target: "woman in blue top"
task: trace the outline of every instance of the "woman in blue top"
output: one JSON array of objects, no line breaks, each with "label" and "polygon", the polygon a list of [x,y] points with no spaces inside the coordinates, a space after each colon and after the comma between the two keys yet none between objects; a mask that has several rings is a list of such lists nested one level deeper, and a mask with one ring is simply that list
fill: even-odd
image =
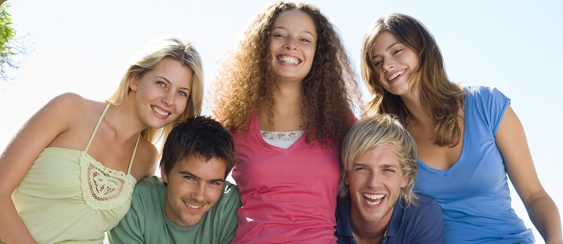
[{"label": "woman in blue top", "polygon": [[201,59],[192,44],[178,38],[163,38],[148,46],[128,67],[117,90],[111,98],[105,102],[92,101],[70,93],[61,95],[53,99],[33,116],[23,127],[0,157],[0,239],[6,243],[102,243],[105,232],[114,227],[129,209],[134,185],[142,178],[154,175],[158,153],[153,143],[167,134],[172,128],[174,122],[200,113],[203,94],[203,81]]},{"label": "woman in blue top", "polygon": [[527,229],[512,209],[507,180],[507,173],[525,205],[533,222],[547,243],[562,243],[561,223],[556,205],[541,186],[532,161],[522,125],[509,105],[510,100],[497,90],[486,87],[463,87],[448,80],[443,64],[441,53],[433,37],[420,22],[408,15],[392,14],[374,22],[365,34],[362,49],[362,76],[374,97],[366,106],[366,113],[390,113],[398,116],[416,141],[418,157],[419,173],[414,190],[436,199],[442,207],[446,226],[447,243],[534,243],[534,238],[531,230]]}]

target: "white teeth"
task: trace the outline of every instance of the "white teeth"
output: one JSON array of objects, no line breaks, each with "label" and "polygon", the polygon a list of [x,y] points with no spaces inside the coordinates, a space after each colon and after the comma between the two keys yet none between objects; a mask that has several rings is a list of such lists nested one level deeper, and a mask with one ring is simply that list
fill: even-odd
[{"label": "white teeth", "polygon": [[401,72],[396,73],[387,80],[390,82],[405,72],[403,71]]},{"label": "white teeth", "polygon": [[[381,203],[383,197],[385,197],[385,195],[383,194],[363,194],[364,198],[368,199],[367,200],[366,202],[370,205],[377,205]],[[376,200],[374,201],[369,201],[371,200]]]},{"label": "white teeth", "polygon": [[187,203],[186,203],[190,208],[197,209],[201,208],[203,206],[198,206]]},{"label": "white teeth", "polygon": [[159,114],[163,116],[166,116],[170,114],[166,112],[161,110],[158,108],[154,106],[151,106],[152,109]]},{"label": "white teeth", "polygon": [[294,64],[298,64],[299,62],[300,61],[296,58],[287,56],[282,56],[278,58],[278,60],[285,63]]},{"label": "white teeth", "polygon": [[380,204],[380,202],[383,200],[378,200],[373,202],[369,201],[366,201],[368,204],[374,206]]},{"label": "white teeth", "polygon": [[375,195],[369,194],[363,194],[364,197],[370,199],[374,200],[383,198],[386,195],[382,194],[373,194]]}]

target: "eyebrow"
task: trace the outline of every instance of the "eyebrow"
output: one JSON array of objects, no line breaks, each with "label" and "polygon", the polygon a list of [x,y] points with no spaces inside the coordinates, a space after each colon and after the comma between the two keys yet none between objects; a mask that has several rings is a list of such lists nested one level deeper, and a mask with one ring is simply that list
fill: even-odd
[{"label": "eyebrow", "polygon": [[[168,83],[170,84],[173,83],[166,78],[162,76],[155,76],[164,80]],[[190,89],[186,87],[182,87],[178,88],[181,90],[185,90],[190,91]]]},{"label": "eyebrow", "polygon": [[201,179],[201,178],[187,171],[179,171],[180,174],[187,175],[199,180]]},{"label": "eyebrow", "polygon": [[[389,168],[400,168],[396,165],[392,164],[383,164],[378,167]],[[367,167],[367,164],[359,163],[356,163],[352,164],[352,167],[360,166],[363,167]]]},{"label": "eyebrow", "polygon": [[[386,51],[387,51],[393,47],[394,46],[398,44],[401,44],[401,42],[396,42],[388,46],[385,50]],[[376,55],[371,58],[372,59],[373,59],[379,56],[380,55]]]},{"label": "eyebrow", "polygon": [[[272,28],[275,29],[281,29],[286,30],[288,29],[282,26],[276,26]],[[306,33],[312,35],[314,38],[315,36],[314,34],[310,32],[305,30],[306,31],[301,31],[301,33]]]},{"label": "eyebrow", "polygon": [[[181,174],[190,176],[198,180],[201,180],[201,178],[187,171],[180,171],[179,173]],[[210,182],[225,182],[225,180],[223,179],[211,179]]]}]

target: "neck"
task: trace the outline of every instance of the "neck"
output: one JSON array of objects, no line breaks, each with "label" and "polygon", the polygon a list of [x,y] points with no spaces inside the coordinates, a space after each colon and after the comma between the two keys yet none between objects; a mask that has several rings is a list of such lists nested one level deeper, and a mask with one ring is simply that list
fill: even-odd
[{"label": "neck", "polygon": [[117,137],[126,140],[133,138],[136,140],[137,136],[145,129],[147,128],[147,125],[143,123],[135,116],[132,101],[133,100],[129,99],[123,103],[119,105],[111,105],[105,116],[109,127],[116,131]]},{"label": "neck", "polygon": [[393,209],[390,210],[388,214],[378,221],[367,221],[356,211],[354,206],[351,206],[350,213],[350,221],[354,237],[357,243],[378,243],[382,240],[386,233],[392,215]]},{"label": "neck", "polygon": [[418,91],[416,91],[412,94],[401,96],[401,98],[410,114],[409,119],[409,123],[412,123],[427,126],[432,126],[433,122],[431,117],[422,105]]},{"label": "neck", "polygon": [[274,103],[271,111],[273,114],[272,121],[274,126],[272,128],[268,116],[270,110],[265,106],[261,106],[260,128],[264,130],[275,131],[293,131],[300,130],[305,123],[302,113],[303,107],[303,97],[302,82],[277,82],[276,89],[273,93],[273,97]]}]

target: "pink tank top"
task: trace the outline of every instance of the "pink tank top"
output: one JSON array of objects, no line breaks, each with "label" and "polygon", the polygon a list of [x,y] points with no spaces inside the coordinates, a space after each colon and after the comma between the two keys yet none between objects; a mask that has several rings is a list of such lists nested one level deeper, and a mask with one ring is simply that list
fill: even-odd
[{"label": "pink tank top", "polygon": [[273,146],[265,142],[262,138],[257,117],[251,119],[250,127],[247,133],[233,133],[236,151],[236,164],[232,176],[236,180],[241,197],[242,205],[238,212],[239,219],[237,233],[232,243],[336,243],[336,238],[334,234],[336,201],[338,192],[340,172],[339,150],[332,142],[323,149],[317,141],[312,148],[306,141],[306,134],[300,137],[293,145],[286,149]]}]

